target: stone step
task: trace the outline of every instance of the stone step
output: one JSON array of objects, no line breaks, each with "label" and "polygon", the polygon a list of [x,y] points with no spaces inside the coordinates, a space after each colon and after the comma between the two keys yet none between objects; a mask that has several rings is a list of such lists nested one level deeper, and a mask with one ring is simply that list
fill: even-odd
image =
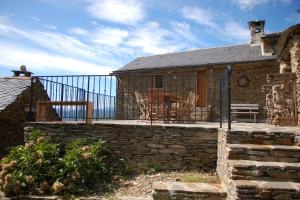
[{"label": "stone step", "polygon": [[216,200],[220,200],[224,199],[225,200],[227,195],[220,185],[203,183],[195,183],[173,182],[154,182],[152,187],[153,191],[152,196],[154,200],[162,200],[177,199],[175,200],[188,199],[192,200],[195,199]]},{"label": "stone step", "polygon": [[227,143],[238,144],[256,144],[277,145],[288,145],[292,146],[295,145],[299,145],[299,137],[296,133],[290,132],[281,132],[255,131],[236,131],[232,130],[227,132]]},{"label": "stone step", "polygon": [[285,181],[289,181],[300,182],[300,163],[273,162],[252,161],[248,160],[230,160],[229,162],[231,170],[231,178],[235,180],[260,180],[265,179],[263,180]]},{"label": "stone step", "polygon": [[282,162],[295,163],[300,162],[300,147],[298,146],[275,145],[266,145],[246,144],[229,144],[227,145],[227,149],[229,152],[228,159],[233,160],[253,160],[257,161],[276,162]]},{"label": "stone step", "polygon": [[237,198],[236,199],[269,199],[284,200],[295,199],[300,199],[300,183],[290,182],[286,181],[282,182],[268,181],[246,180],[233,180],[233,184],[235,185]]}]

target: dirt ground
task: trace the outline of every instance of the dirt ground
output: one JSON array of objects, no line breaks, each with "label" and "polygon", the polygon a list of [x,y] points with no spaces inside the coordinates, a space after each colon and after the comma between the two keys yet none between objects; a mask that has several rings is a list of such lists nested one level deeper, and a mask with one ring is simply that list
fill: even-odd
[{"label": "dirt ground", "polygon": [[[212,173],[187,172],[186,172],[161,172],[163,173],[147,174],[141,174],[133,176],[125,180],[120,178],[119,183],[120,187],[117,188],[113,191],[104,195],[97,194],[86,197],[74,198],[70,199],[87,200],[152,200],[151,194],[152,192],[152,186],[153,182],[158,181],[170,181],[193,182],[198,182],[215,184],[219,184],[220,182],[216,174]],[[4,198],[2,197],[3,193],[0,192],[0,199]]]},{"label": "dirt ground", "polygon": [[156,181],[170,181],[193,182],[198,182],[215,184],[219,184],[219,180],[216,174],[211,173],[179,172],[170,172],[166,173],[146,174],[134,176],[128,180],[121,180],[121,187],[117,189],[114,193],[109,194],[105,197],[99,198],[105,200],[151,200],[152,184]]}]

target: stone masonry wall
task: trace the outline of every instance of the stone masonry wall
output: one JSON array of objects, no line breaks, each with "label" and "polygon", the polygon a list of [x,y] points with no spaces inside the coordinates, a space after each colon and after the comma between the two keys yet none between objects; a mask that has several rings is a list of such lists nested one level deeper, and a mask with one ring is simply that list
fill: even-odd
[{"label": "stone masonry wall", "polygon": [[123,155],[130,165],[142,169],[148,168],[152,164],[157,164],[172,169],[188,169],[208,171],[214,171],[216,166],[217,158],[217,129],[213,128],[209,129],[198,127],[191,127],[148,125],[127,125],[123,124],[97,123],[93,124],[75,123],[50,122],[46,123],[31,123],[26,126],[25,136],[28,136],[28,130],[33,128],[40,130],[48,136],[53,141],[61,143],[65,143],[72,140],[80,138],[85,138],[89,140],[94,140],[102,138],[106,141],[107,147],[117,154]]},{"label": "stone masonry wall", "polygon": [[230,198],[228,197],[236,196],[235,192],[233,189],[232,183],[229,177],[229,170],[228,170],[230,166],[229,165],[228,155],[227,144],[227,131],[224,129],[219,129],[218,136],[218,153],[217,168],[216,170],[219,177],[223,186],[223,188],[226,188],[227,192],[228,199]]},{"label": "stone masonry wall", "polygon": [[296,102],[297,107],[298,119],[298,125],[300,125],[300,34],[298,31],[298,34],[293,36],[294,37],[290,40],[289,45],[290,49],[289,49],[291,64],[292,72],[294,72],[295,73],[297,78],[296,81],[296,98],[297,104]]}]

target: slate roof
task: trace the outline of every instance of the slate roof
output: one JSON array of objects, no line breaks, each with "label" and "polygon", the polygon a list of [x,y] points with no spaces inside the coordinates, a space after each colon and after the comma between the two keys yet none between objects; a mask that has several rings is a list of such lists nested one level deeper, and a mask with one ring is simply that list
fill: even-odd
[{"label": "slate roof", "polygon": [[11,78],[13,77],[7,78],[9,77],[0,77],[0,112],[4,110],[5,108],[16,100],[18,96],[28,88],[29,88],[31,84],[31,80],[29,79]]},{"label": "slate roof", "polygon": [[200,49],[182,52],[150,56],[143,57],[139,57],[134,60],[123,67],[114,72],[121,72],[131,70],[138,70],[158,68],[181,67],[204,66],[212,65],[217,64],[238,63],[255,61],[270,60],[275,59],[275,56],[263,56],[262,53],[261,46],[252,46],[249,44],[242,44],[244,45],[239,45],[223,47],[204,49]]}]

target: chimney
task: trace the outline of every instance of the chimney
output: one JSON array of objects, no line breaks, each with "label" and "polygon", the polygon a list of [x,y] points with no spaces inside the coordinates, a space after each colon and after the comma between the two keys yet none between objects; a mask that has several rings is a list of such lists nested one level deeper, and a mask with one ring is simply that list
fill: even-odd
[{"label": "chimney", "polygon": [[[20,70],[12,70],[13,74],[13,77],[32,77],[30,76],[34,73],[27,71],[27,70],[25,65],[21,65],[20,68]],[[24,74],[23,75],[23,76],[20,75]]]},{"label": "chimney", "polygon": [[265,20],[257,20],[255,21],[249,21],[248,24],[251,36],[251,39],[250,44],[253,45],[260,45],[261,43],[261,38],[264,34],[264,32]]}]

